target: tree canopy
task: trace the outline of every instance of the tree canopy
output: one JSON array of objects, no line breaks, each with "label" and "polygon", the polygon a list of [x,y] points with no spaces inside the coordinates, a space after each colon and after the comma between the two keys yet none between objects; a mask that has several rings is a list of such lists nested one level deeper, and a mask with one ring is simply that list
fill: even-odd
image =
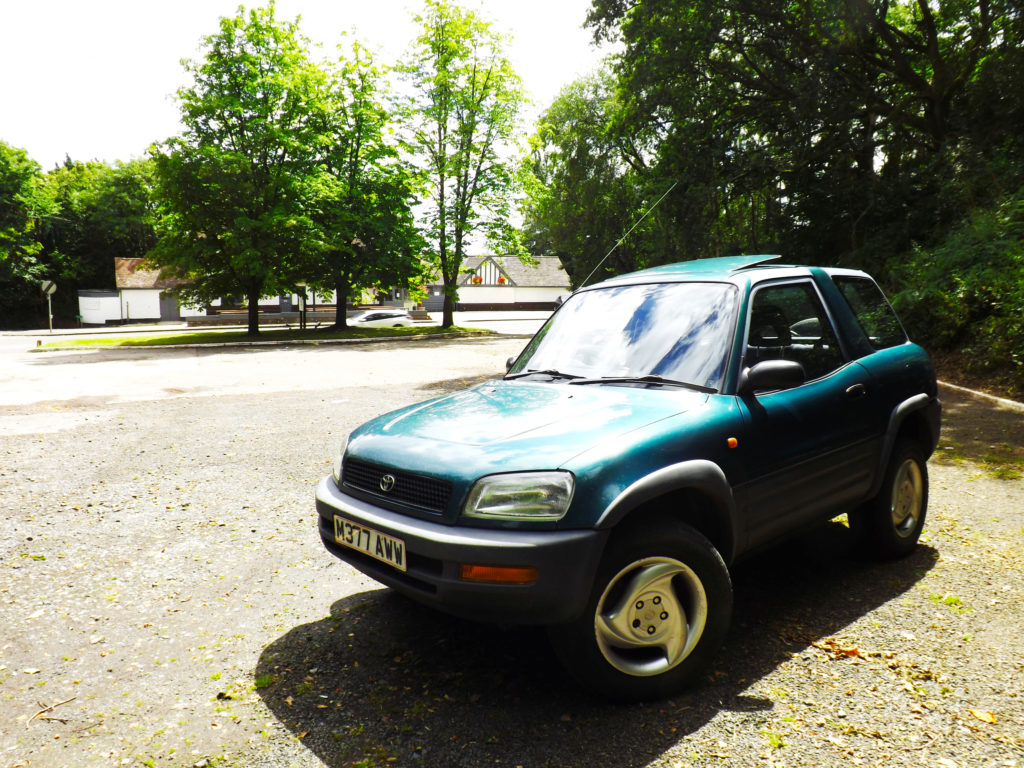
[{"label": "tree canopy", "polygon": [[163,213],[160,240],[153,258],[173,274],[191,280],[181,295],[205,303],[224,295],[241,294],[248,300],[248,333],[258,334],[258,302],[262,296],[293,288],[300,272],[298,262],[314,228],[305,202],[305,181],[315,171],[327,103],[323,73],[309,60],[308,47],[294,23],[278,21],[273,4],[221,19],[219,31],[204,40],[205,58],[185,64],[194,82],[179,91],[184,132],[168,140],[154,154]]},{"label": "tree canopy", "polygon": [[990,191],[982,180],[1008,149],[1019,159],[1020,88],[996,95],[1021,64],[1021,14],[1014,0],[929,2],[925,0],[842,0],[838,2],[777,3],[770,0],[703,0],[681,3],[664,0],[595,0],[589,20],[599,37],[620,37],[625,49],[615,68],[623,105],[611,124],[645,138],[653,174],[681,182],[660,213],[676,234],[659,252],[668,260],[742,250],[781,249],[789,258],[848,263],[881,270],[892,257],[958,220],[964,208]]},{"label": "tree canopy", "polygon": [[506,251],[516,249],[516,233],[510,222],[516,178],[509,153],[524,95],[521,82],[503,52],[504,38],[476,13],[447,0],[426,0],[424,12],[414,17],[422,29],[403,68],[413,89],[411,112],[413,127],[409,148],[426,172],[429,189],[426,235],[443,282],[444,298],[442,326],[451,326],[459,272],[471,238],[477,234]]},{"label": "tree canopy", "polygon": [[49,207],[41,187],[42,180],[38,164],[31,160],[24,151],[0,141],[0,326],[7,327],[20,323],[37,302],[34,288],[47,276],[44,263],[38,258],[42,248],[34,231],[38,219]]},{"label": "tree canopy", "polygon": [[416,171],[400,158],[398,144],[393,135],[392,115],[399,110],[386,83],[385,73],[365,47],[356,42],[330,71],[319,168],[309,183],[307,202],[317,236],[313,262],[306,272],[313,282],[336,293],[336,327],[346,326],[345,301],[355,289],[377,286],[385,289],[406,284],[420,272],[420,256],[425,244],[415,225],[413,213],[416,191]]}]

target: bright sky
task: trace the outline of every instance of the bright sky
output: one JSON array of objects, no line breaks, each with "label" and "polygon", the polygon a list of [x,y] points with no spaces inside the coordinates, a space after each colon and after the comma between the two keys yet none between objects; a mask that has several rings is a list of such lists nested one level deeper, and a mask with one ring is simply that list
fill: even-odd
[{"label": "bright sky", "polygon": [[[218,18],[235,14],[240,0],[175,0],[169,3],[150,0],[2,0],[0,18],[0,140],[23,149],[47,171],[69,156],[75,160],[126,160],[144,155],[149,145],[179,132],[178,111],[173,95],[188,80],[179,60],[198,57],[201,38],[216,31]],[[527,118],[531,120],[554,99],[562,87],[596,68],[602,54],[591,45],[591,33],[582,27],[590,0],[463,0],[464,6],[479,9],[498,29],[514,38],[507,52],[535,104]],[[418,0],[276,0],[276,17],[287,21],[301,15],[300,28],[306,37],[332,51],[346,30],[379,51],[382,63],[395,63],[417,33],[409,15],[420,7]]]}]

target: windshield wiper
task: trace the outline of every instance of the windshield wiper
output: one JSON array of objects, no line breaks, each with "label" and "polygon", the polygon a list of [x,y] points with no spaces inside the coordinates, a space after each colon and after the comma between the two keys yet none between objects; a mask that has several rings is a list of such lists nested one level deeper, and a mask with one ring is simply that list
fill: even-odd
[{"label": "windshield wiper", "polygon": [[616,376],[592,378],[576,378],[569,383],[575,385],[633,383],[681,387],[709,394],[717,393],[717,389],[681,381],[664,378],[656,374],[648,374],[641,376]]},{"label": "windshield wiper", "polygon": [[548,369],[532,370],[532,369],[511,374],[507,374],[504,378],[509,380],[531,375],[546,375],[553,378],[570,379],[580,379],[580,376],[566,373],[553,369]]}]

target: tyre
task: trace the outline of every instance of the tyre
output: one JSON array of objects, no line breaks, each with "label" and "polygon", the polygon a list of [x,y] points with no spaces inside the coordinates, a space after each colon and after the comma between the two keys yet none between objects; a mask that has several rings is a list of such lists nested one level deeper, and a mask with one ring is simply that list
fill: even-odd
[{"label": "tyre", "polygon": [[851,522],[862,538],[863,547],[868,555],[883,559],[893,559],[909,555],[917,545],[926,517],[928,497],[928,476],[925,454],[921,447],[914,441],[900,441],[894,447],[879,493],[851,516]]},{"label": "tyre", "polygon": [[702,534],[667,517],[622,532],[614,531],[583,615],[571,623],[549,628],[549,638],[562,663],[581,683],[606,697],[623,701],[652,700],[674,694],[708,671],[708,663],[723,640],[732,614],[732,588],[728,570],[720,554]]}]

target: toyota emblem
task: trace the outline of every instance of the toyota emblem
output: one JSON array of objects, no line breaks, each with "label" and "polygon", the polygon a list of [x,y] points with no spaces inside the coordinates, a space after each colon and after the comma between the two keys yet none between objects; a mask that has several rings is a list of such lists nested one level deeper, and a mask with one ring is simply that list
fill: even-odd
[{"label": "toyota emblem", "polygon": [[385,493],[390,492],[394,488],[396,481],[395,477],[389,473],[381,477],[379,484],[380,489]]}]

